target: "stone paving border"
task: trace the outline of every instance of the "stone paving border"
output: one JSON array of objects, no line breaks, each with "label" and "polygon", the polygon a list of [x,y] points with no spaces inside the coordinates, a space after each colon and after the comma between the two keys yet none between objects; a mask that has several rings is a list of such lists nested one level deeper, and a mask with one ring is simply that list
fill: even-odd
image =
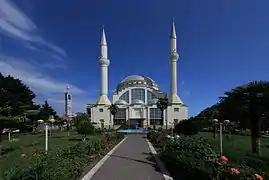
[{"label": "stone paving border", "polygon": [[155,149],[149,140],[146,140],[149,146],[151,152],[156,162],[162,173],[165,180],[173,180],[173,179],[170,175],[169,171],[168,171],[163,163],[160,159]]},{"label": "stone paving border", "polygon": [[81,180],[90,180],[94,175],[100,168],[105,162],[114,152],[128,137],[126,137],[121,141],[109,152],[91,169]]}]

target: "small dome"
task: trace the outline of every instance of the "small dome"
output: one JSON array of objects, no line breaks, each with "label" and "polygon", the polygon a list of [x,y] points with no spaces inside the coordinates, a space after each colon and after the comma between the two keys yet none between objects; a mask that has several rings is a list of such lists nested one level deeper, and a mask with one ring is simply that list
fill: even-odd
[{"label": "small dome", "polygon": [[124,100],[117,100],[115,103],[115,105],[127,105],[128,103]]},{"label": "small dome", "polygon": [[153,99],[149,101],[149,104],[152,105],[157,104],[158,100],[159,99]]},{"label": "small dome", "polygon": [[136,99],[134,100],[133,100],[132,104],[135,105],[144,105],[145,104],[142,100]]}]

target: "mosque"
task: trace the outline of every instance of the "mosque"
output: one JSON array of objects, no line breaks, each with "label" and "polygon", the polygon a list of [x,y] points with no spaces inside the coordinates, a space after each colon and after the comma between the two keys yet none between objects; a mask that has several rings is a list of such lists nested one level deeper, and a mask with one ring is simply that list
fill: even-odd
[{"label": "mosque", "polygon": [[[174,20],[173,20],[170,38],[170,50],[169,54],[170,72],[170,93],[168,96],[168,108],[162,113],[160,109],[156,105],[159,98],[166,97],[166,93],[162,91],[156,82],[149,77],[141,75],[130,75],[121,80],[114,93],[111,102],[108,97],[108,68],[110,64],[110,60],[108,58],[108,47],[104,27],[102,31],[101,44],[100,43],[101,49],[99,60],[101,72],[101,89],[100,96],[96,103],[92,104],[87,104],[86,108],[91,117],[91,121],[95,123],[100,127],[109,128],[118,128],[124,123],[130,126],[128,127],[142,128],[146,128],[155,126],[157,128],[170,128],[180,121],[188,118],[188,107],[182,101],[178,95],[177,88],[177,63],[179,58],[179,54],[177,51],[177,45],[176,30]],[[117,106],[118,110],[114,118],[112,116],[109,107],[113,104]]]}]

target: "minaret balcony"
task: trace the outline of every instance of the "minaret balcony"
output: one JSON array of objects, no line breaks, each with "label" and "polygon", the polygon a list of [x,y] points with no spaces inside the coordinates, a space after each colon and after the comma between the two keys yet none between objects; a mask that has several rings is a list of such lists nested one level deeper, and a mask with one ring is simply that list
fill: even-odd
[{"label": "minaret balcony", "polygon": [[176,62],[179,58],[179,54],[177,52],[174,52],[170,53],[170,58],[171,60]]},{"label": "minaret balcony", "polygon": [[109,66],[110,62],[109,59],[101,57],[99,60],[100,65],[102,65]]}]

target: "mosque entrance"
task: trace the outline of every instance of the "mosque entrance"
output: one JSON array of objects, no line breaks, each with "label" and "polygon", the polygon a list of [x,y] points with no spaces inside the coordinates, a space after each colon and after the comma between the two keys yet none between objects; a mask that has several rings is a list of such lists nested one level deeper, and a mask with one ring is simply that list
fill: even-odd
[{"label": "mosque entrance", "polygon": [[129,128],[132,129],[139,129],[144,128],[144,124],[143,123],[145,119],[129,119]]}]

